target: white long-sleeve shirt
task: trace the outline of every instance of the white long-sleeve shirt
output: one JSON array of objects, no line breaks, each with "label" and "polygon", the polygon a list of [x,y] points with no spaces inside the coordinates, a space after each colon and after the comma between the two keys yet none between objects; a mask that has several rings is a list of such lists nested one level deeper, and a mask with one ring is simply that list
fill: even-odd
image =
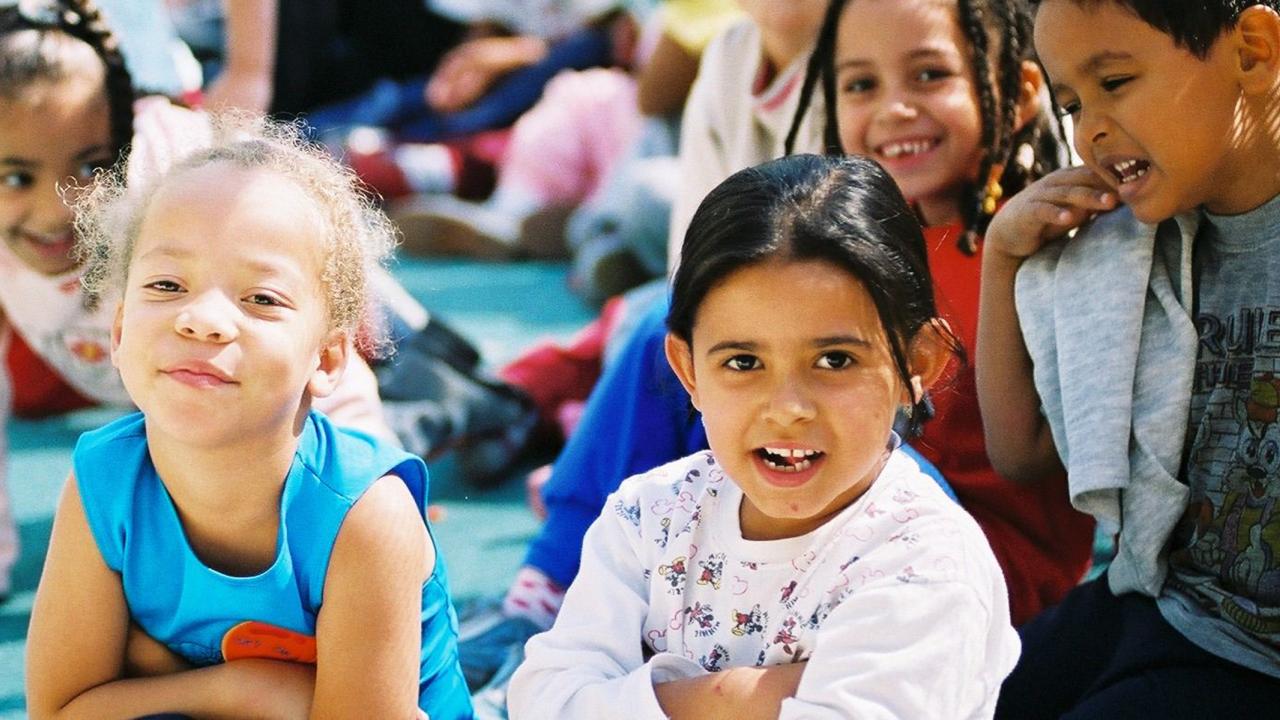
[{"label": "white long-sleeve shirt", "polygon": [[698,453],[625,481],[585,536],[581,570],[552,629],[528,641],[525,662],[510,682],[510,715],[517,720],[612,717],[623,707],[631,718],[663,718],[652,685],[736,666],[769,666],[808,660],[797,694],[783,703],[780,718],[942,719],[991,718],[1000,684],[1018,659],[1019,641],[1011,626],[1004,578],[979,526],[907,457],[896,451],[869,491],[823,526],[804,536],[772,541],[745,541],[739,529],[740,489],[726,477],[709,452]]}]

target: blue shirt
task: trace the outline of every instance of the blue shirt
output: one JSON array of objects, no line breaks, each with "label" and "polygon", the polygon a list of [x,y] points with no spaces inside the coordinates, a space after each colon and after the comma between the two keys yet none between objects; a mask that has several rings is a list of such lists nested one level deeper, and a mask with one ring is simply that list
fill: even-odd
[{"label": "blue shirt", "polygon": [[[324,583],[334,542],[347,512],[374,481],[391,472],[404,480],[425,520],[428,477],[423,461],[364,434],[334,427],[322,414],[309,414],[282,492],[276,558],[270,567],[254,576],[230,576],[205,566],[189,545],[173,501],[155,470],[148,451],[144,417],[138,412],[81,436],[73,455],[75,473],[87,520],[106,565],[119,574],[131,618],[150,635],[195,666],[224,662],[224,643],[235,639],[227,632],[244,621],[256,621],[304,636],[304,642],[314,638],[316,617],[322,607]],[[422,644],[419,704],[433,719],[471,717],[470,699],[457,661],[457,621],[448,594],[445,566],[437,553],[435,570],[422,587]],[[283,642],[267,651],[286,658],[298,644]],[[256,637],[270,643],[271,630]]]}]

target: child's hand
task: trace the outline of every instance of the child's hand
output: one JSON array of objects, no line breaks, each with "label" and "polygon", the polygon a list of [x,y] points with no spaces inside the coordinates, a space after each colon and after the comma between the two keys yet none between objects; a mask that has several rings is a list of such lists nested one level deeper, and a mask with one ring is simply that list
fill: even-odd
[{"label": "child's hand", "polygon": [[455,112],[466,108],[479,99],[503,75],[541,60],[547,53],[546,41],[532,37],[512,37],[486,37],[467,41],[446,54],[433,74],[425,89],[427,105],[441,112]]},{"label": "child's hand", "polygon": [[1062,237],[1097,213],[1113,209],[1118,204],[1116,195],[1103,179],[1087,168],[1074,166],[1053,172],[1013,196],[994,217],[985,236],[985,252],[995,251],[1012,258],[1025,258],[1039,250],[1046,242]]},{"label": "child's hand", "polygon": [[164,645],[150,636],[135,623],[130,622],[126,644],[124,669],[127,677],[152,677],[171,674],[191,669],[190,665],[182,658],[171,651]]}]

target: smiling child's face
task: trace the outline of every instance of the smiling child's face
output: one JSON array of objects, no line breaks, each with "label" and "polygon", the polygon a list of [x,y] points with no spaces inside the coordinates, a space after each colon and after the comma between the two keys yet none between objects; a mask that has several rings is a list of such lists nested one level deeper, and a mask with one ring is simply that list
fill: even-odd
[{"label": "smiling child's face", "polygon": [[1217,213],[1238,213],[1252,208],[1270,196],[1253,198],[1275,182],[1260,183],[1254,171],[1257,163],[1241,150],[1240,118],[1243,96],[1236,74],[1235,53],[1223,35],[1202,60],[1125,8],[1110,2],[1080,3],[1070,0],[1045,0],[1035,17],[1035,45],[1058,101],[1074,122],[1074,146],[1085,164],[1111,185],[1140,220],[1154,223],[1202,205]]},{"label": "smiling child's face", "polygon": [[896,370],[876,307],[861,282],[845,271],[827,262],[775,260],[739,269],[711,289],[697,310],[691,346],[669,335],[668,357],[702,415],[710,447],[727,474],[742,488],[741,528],[748,540],[798,536],[813,530],[864,493],[884,466],[894,413],[911,398]]},{"label": "smiling child's face", "polygon": [[9,250],[28,266],[45,275],[58,275],[77,266],[71,255],[73,246],[72,215],[57,188],[88,184],[95,169],[111,164],[109,106],[99,77],[74,77],[56,82],[38,82],[20,92],[16,97],[0,99],[0,229]]},{"label": "smiling child's face", "polygon": [[268,170],[243,169],[221,162],[177,173],[150,201],[137,238],[114,331],[113,359],[133,400],[148,417],[148,426],[196,445],[227,444],[291,432],[310,395],[323,394],[342,370],[342,342],[330,331],[327,293],[321,279],[325,263],[323,224],[312,200],[292,182]]},{"label": "smiling child's face", "polygon": [[[915,202],[929,224],[958,222],[964,188],[975,180],[983,157],[981,116],[965,39],[959,26],[956,3],[945,0],[850,0],[839,19],[835,56],[838,126],[843,151],[872,157],[887,170],[909,201]],[[868,32],[868,28],[893,28],[893,32]]]}]

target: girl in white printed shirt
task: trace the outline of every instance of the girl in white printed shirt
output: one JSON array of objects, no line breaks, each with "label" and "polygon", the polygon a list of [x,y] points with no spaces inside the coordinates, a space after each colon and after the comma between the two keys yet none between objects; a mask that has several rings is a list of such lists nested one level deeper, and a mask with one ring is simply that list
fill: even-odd
[{"label": "girl in white printed shirt", "polygon": [[703,416],[711,449],[625,481],[586,536],[581,569],[554,627],[527,644],[527,659],[510,683],[512,718],[601,718],[620,706],[636,718],[728,717],[991,718],[999,685],[1019,655],[1002,574],[978,525],[896,448],[895,417],[921,418],[923,392],[942,374],[958,343],[937,315],[920,227],[891,179],[872,160],[802,155],[785,158],[734,174],[705,199],[690,224],[674,286],[666,343],[668,359]]}]

